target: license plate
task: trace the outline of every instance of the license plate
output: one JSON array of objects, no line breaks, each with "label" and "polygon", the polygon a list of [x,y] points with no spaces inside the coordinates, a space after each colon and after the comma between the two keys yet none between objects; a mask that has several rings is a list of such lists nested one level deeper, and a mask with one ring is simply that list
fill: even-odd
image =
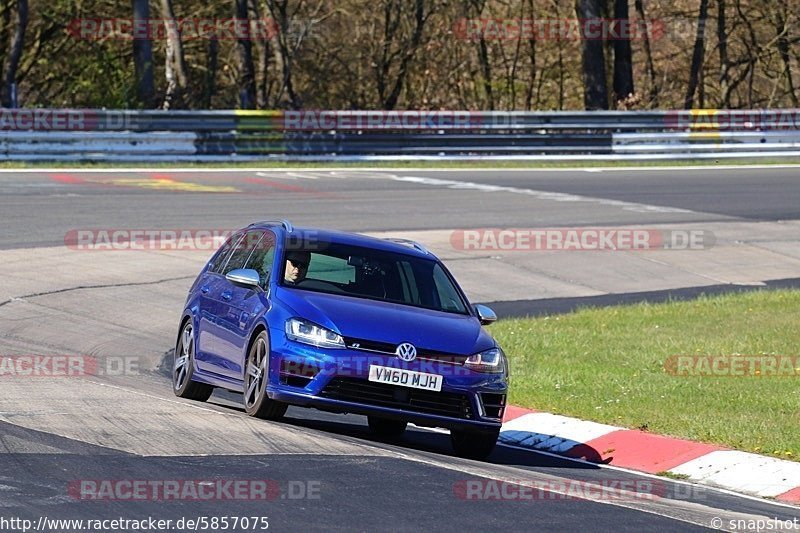
[{"label": "license plate", "polygon": [[441,391],[443,380],[443,376],[439,375],[389,367],[370,365],[369,376],[369,381],[373,382],[389,384],[432,391]]}]

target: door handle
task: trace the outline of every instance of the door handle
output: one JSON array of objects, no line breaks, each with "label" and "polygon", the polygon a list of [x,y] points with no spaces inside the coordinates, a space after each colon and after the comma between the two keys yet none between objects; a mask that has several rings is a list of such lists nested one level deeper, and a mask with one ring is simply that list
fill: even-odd
[{"label": "door handle", "polygon": [[221,298],[227,301],[228,299],[229,301],[232,297],[232,293],[230,291],[226,291],[221,294]]},{"label": "door handle", "polygon": [[209,286],[205,285],[200,288],[202,289],[200,289],[203,294],[207,294],[210,290]]}]

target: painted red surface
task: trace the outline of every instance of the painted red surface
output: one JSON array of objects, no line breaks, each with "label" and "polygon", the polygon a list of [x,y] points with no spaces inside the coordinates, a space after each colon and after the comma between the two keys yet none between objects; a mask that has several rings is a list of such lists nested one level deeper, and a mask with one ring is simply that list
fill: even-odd
[{"label": "painted red surface", "polygon": [[714,451],[726,449],[721,447],[632,430],[621,429],[598,438],[588,441],[585,445],[598,451],[604,462],[613,465],[651,473],[656,473],[671,469]]},{"label": "painted red surface", "polygon": [[800,485],[798,487],[787,492],[777,496],[777,500],[791,503],[800,504]]}]

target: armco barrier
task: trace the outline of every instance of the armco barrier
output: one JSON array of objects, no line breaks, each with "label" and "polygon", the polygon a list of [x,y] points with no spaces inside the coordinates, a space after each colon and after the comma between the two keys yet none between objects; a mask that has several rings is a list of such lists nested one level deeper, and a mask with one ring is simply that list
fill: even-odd
[{"label": "armco barrier", "polygon": [[689,159],[749,157],[800,158],[800,110],[743,110],[561,112],[381,111],[162,111],[39,109],[0,109],[0,159],[38,161],[243,161],[263,159],[345,161],[441,159],[574,159]]}]

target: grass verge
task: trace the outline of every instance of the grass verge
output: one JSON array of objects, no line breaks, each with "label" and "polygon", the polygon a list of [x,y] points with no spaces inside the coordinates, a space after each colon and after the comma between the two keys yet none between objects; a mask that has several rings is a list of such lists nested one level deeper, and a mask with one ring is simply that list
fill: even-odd
[{"label": "grass verge", "polygon": [[510,402],[520,406],[656,433],[732,447],[737,449],[795,460],[800,456],[800,368],[783,369],[778,376],[744,370],[745,376],[727,376],[693,375],[668,369],[671,356],[761,355],[797,357],[800,352],[800,290],[780,290],[705,297],[690,301],[577,310],[569,315],[501,320],[489,329],[508,354],[512,375]]}]

